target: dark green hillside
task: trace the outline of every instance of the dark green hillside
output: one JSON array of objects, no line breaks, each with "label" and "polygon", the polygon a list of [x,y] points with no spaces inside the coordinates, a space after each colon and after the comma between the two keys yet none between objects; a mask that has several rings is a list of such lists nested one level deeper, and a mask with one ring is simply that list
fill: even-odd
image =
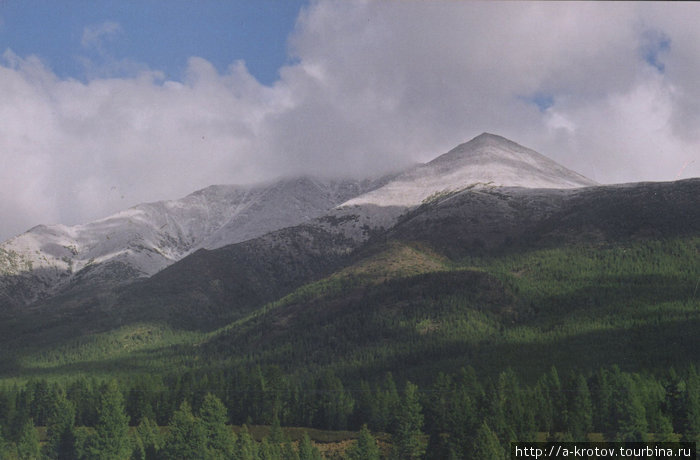
[{"label": "dark green hillside", "polygon": [[[601,247],[589,245],[541,250],[505,256],[472,257],[420,274],[405,275],[396,270],[399,253],[419,258],[420,250],[393,245],[383,255],[373,257],[372,276],[364,276],[361,270],[346,269],[344,278],[339,275],[308,285],[258,313],[223,330],[203,346],[207,353],[224,353],[232,348],[252,362],[278,365],[290,372],[330,367],[340,374],[371,379],[389,370],[417,381],[440,370],[447,370],[468,365],[487,373],[496,373],[509,366],[526,374],[539,375],[553,364],[562,369],[590,369],[616,364],[627,370],[662,370],[672,366],[681,366],[700,361],[700,340],[696,333],[700,324],[700,239],[693,238],[662,241],[647,241]],[[382,259],[392,263],[382,274]]]},{"label": "dark green hillside", "polygon": [[[312,226],[289,229],[222,250],[199,252],[151,279],[109,291],[85,291],[39,308],[3,318],[0,363],[0,424],[10,447],[18,445],[33,432],[33,423],[54,436],[46,449],[56,448],[56,408],[67,408],[76,426],[64,425],[76,458],[88,458],[98,444],[101,405],[107,397],[119,402],[132,426],[129,439],[174,458],[182,458],[176,447],[178,429],[216,420],[220,435],[227,424],[272,425],[265,440],[253,445],[241,427],[238,449],[290,449],[276,427],[281,425],[336,430],[359,430],[366,422],[385,452],[426,454],[425,458],[471,458],[488,448],[504,453],[510,440],[555,439],[598,440],[696,440],[700,434],[700,255],[699,181],[565,191],[483,190],[440,196],[405,216],[399,225],[351,252],[351,242]],[[356,435],[346,433],[340,452],[350,449]]]},{"label": "dark green hillside", "polygon": [[566,246],[581,243],[618,243],[700,235],[700,178],[673,182],[612,185],[569,190],[506,188],[471,189],[435,198],[403,217],[402,221],[387,233],[388,238],[428,243],[440,252],[453,258],[483,254],[501,254],[538,248]]}]

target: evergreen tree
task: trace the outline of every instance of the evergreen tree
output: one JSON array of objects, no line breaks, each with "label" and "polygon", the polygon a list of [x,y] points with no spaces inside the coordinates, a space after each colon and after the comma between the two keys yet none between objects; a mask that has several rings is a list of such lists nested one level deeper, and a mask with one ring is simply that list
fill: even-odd
[{"label": "evergreen tree", "polygon": [[394,436],[394,441],[395,457],[401,459],[412,459],[421,458],[425,452],[425,446],[422,438],[423,434],[421,431],[424,421],[422,410],[419,400],[418,387],[410,382],[407,381],[401,406],[398,413],[397,420],[397,427]]},{"label": "evergreen tree", "polygon": [[570,394],[571,398],[569,406],[569,422],[568,427],[574,439],[578,441],[586,441],[588,433],[592,431],[593,410],[590,393],[587,382],[583,375],[579,374],[573,379],[574,389]]},{"label": "evergreen tree", "polygon": [[615,411],[617,423],[616,438],[619,441],[630,441],[634,442],[641,441],[646,441],[648,437],[648,427],[646,416],[645,409],[636,385],[632,378],[626,375],[620,375],[616,390],[617,395],[615,405]]},{"label": "evergreen tree", "polygon": [[316,413],[314,419],[315,424],[318,428],[340,430],[347,428],[348,419],[353,410],[354,402],[350,394],[346,392],[340,379],[331,372],[327,371],[319,380],[317,384],[316,409]]},{"label": "evergreen tree", "polygon": [[200,420],[192,414],[191,407],[187,401],[183,401],[178,409],[173,415],[170,423],[168,426],[168,432],[164,446],[161,450],[162,457],[167,460],[206,458],[206,445],[207,443],[205,431]]},{"label": "evergreen tree", "polygon": [[200,412],[200,416],[207,439],[207,450],[210,459],[226,459],[230,458],[235,447],[236,438],[230,426],[227,425],[227,410],[221,401],[215,396],[209,393],[205,397]]},{"label": "evergreen tree", "polygon": [[51,459],[64,460],[71,460],[76,458],[75,435],[74,429],[75,417],[75,409],[73,404],[65,398],[65,394],[58,392],[55,404],[48,418],[47,433],[46,456]]},{"label": "evergreen tree", "polygon": [[28,418],[21,428],[18,440],[16,444],[16,453],[19,460],[38,460],[41,456],[41,452],[38,434],[32,420]]},{"label": "evergreen tree", "polygon": [[281,456],[282,460],[300,460],[298,451],[294,447],[288,438],[282,445],[281,450]]},{"label": "evergreen tree", "polygon": [[304,434],[299,444],[299,460],[321,460],[322,457],[319,451],[312,443],[308,433],[304,433]]},{"label": "evergreen tree", "polygon": [[535,425],[539,431],[547,433],[551,432],[553,428],[554,411],[547,386],[544,377],[541,377],[537,382],[532,392],[532,405],[538,409],[534,413],[535,421]]},{"label": "evergreen tree", "polygon": [[258,446],[251,436],[246,425],[243,425],[242,429],[239,433],[233,459],[238,460],[259,460],[258,451]]},{"label": "evergreen tree", "polygon": [[683,431],[684,437],[687,441],[696,442],[700,439],[700,376],[694,366],[690,367],[683,398],[685,405],[685,425]]},{"label": "evergreen tree", "polygon": [[394,431],[396,422],[395,417],[401,402],[397,388],[391,372],[387,372],[381,386],[377,391],[377,395],[376,399],[377,409],[374,413],[377,419],[372,420],[369,424],[373,429],[383,431]]},{"label": "evergreen tree", "polygon": [[119,460],[129,458],[131,451],[130,439],[128,434],[129,426],[129,420],[125,411],[123,394],[118,389],[116,381],[110,381],[103,389],[99,407],[97,412],[98,416],[95,428],[95,435],[91,443],[90,451],[93,457],[103,460]]},{"label": "evergreen tree", "polygon": [[553,430],[562,432],[566,431],[566,427],[568,422],[568,417],[566,399],[556,366],[552,366],[546,380],[548,387],[548,395],[552,403],[553,419]]},{"label": "evergreen tree", "polygon": [[476,460],[486,459],[493,460],[503,460],[505,457],[505,453],[495,433],[491,430],[486,422],[483,422],[477,432],[473,448],[472,458]]},{"label": "evergreen tree", "polygon": [[358,438],[354,446],[350,450],[348,454],[349,460],[379,460],[380,456],[379,449],[376,441],[365,424],[363,425]]},{"label": "evergreen tree", "polygon": [[600,369],[592,376],[590,389],[592,404],[595,409],[593,413],[593,430],[608,434],[614,432],[614,423],[613,404],[614,400],[613,391],[613,387],[611,381],[611,373],[604,369]]},{"label": "evergreen tree", "polygon": [[281,460],[281,448],[279,444],[274,444],[270,441],[269,437],[265,437],[261,442],[259,446],[258,455],[260,460]]},{"label": "evergreen tree", "polygon": [[4,459],[5,458],[6,450],[6,441],[3,434],[3,424],[0,424],[0,459]]},{"label": "evergreen tree", "polygon": [[157,424],[152,420],[147,417],[143,417],[136,429],[137,438],[140,439],[143,446],[145,459],[148,460],[153,460],[157,458],[157,455],[162,445],[160,430]]}]

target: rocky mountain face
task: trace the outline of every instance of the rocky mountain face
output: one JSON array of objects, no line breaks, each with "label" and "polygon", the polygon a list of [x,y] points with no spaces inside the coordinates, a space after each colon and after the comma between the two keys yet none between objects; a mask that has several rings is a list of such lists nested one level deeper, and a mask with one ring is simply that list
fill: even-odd
[{"label": "rocky mountain face", "polygon": [[382,183],[378,181],[334,181],[302,177],[251,187],[217,185],[195,192],[179,200],[142,204],[97,221],[82,225],[40,225],[0,245],[0,304],[25,305],[50,296],[69,288],[86,284],[113,284],[152,275],[200,248],[212,249],[247,240],[281,228],[293,226],[321,215],[337,205]]}]

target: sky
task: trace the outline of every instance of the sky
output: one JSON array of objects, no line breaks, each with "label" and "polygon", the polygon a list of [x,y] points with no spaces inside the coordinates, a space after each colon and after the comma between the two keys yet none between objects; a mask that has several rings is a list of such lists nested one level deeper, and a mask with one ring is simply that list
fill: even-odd
[{"label": "sky", "polygon": [[246,184],[303,174],[331,177],[371,177],[433,158],[483,132],[499,134],[535,150],[601,183],[661,181],[700,177],[700,3],[603,2],[303,1],[64,0],[0,0],[0,241],[42,223],[76,224],[100,218],[141,202],[178,198],[212,184]]}]

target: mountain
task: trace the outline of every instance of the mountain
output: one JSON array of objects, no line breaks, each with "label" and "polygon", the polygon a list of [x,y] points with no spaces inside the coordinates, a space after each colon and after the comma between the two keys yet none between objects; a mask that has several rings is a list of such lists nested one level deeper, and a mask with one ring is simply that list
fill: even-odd
[{"label": "mountain", "polygon": [[419,205],[424,200],[436,194],[458,191],[469,187],[490,186],[494,187],[513,186],[532,188],[546,188],[565,189],[599,185],[597,183],[560,165],[547,157],[500,136],[484,133],[471,140],[456,147],[426,164],[418,166],[402,174],[383,186],[347,201],[343,206],[370,204],[381,206],[402,206],[407,207]]},{"label": "mountain", "polygon": [[249,187],[217,185],[195,192],[179,200],[141,204],[103,219],[83,225],[40,225],[0,245],[0,302],[16,305],[25,305],[77,285],[103,283],[113,284],[152,275],[200,248],[211,249],[247,240],[278,229],[298,224],[321,215],[338,204],[375,186],[382,182],[345,180],[337,181],[302,177]]},{"label": "mountain", "polygon": [[382,186],[350,199],[333,210],[329,215],[332,223],[351,221],[352,225],[341,225],[345,236],[361,241],[367,238],[371,229],[387,229],[397,223],[399,216],[421,204],[461,190],[503,187],[517,187],[555,189],[568,189],[595,186],[599,184],[538,153],[500,136],[484,133],[425,164],[418,165],[398,175]]},{"label": "mountain", "polygon": [[[377,188],[305,222],[218,248],[208,248],[205,243],[217,230],[202,238],[197,249],[152,275],[116,284],[77,283],[22,309],[0,311],[0,376],[26,393],[11,389],[9,413],[49,414],[53,403],[46,396],[48,383],[63,382],[81,420],[97,420],[94,389],[103,379],[118,378],[132,421],[151,413],[159,425],[166,425],[183,400],[198,408],[205,393],[215,394],[228,410],[231,424],[271,424],[276,415],[284,426],[342,429],[369,425],[373,431],[395,434],[382,441],[396,445],[394,421],[417,384],[430,458],[471,458],[462,446],[471,446],[484,423],[496,420],[496,435],[507,447],[513,434],[572,432],[582,418],[590,419],[580,438],[629,439],[629,414],[609,405],[610,395],[622,395],[640,407],[638,438],[695,439],[696,430],[688,422],[698,411],[700,348],[700,206],[700,178],[669,182],[595,185],[548,160],[496,136],[484,135],[431,162],[408,171]],[[583,394],[593,409],[558,421],[551,415],[576,405]],[[465,183],[453,178],[463,164],[490,164],[479,175],[464,168]]]},{"label": "mountain", "polygon": [[499,136],[484,133],[426,164],[416,166],[399,175],[361,181],[344,180],[334,181],[304,177],[251,187],[229,186],[211,186],[179,200],[142,204],[95,222],[70,227],[63,225],[38,226],[0,245],[0,303],[17,306],[26,305],[57,294],[62,291],[92,284],[117,284],[138,278],[150,276],[199,249],[213,249],[240,242],[323,216],[313,224],[323,230],[361,243],[373,234],[389,228],[409,209],[439,195],[472,187],[514,186],[560,188],[591,186],[594,182],[567,169],[540,154]]}]

